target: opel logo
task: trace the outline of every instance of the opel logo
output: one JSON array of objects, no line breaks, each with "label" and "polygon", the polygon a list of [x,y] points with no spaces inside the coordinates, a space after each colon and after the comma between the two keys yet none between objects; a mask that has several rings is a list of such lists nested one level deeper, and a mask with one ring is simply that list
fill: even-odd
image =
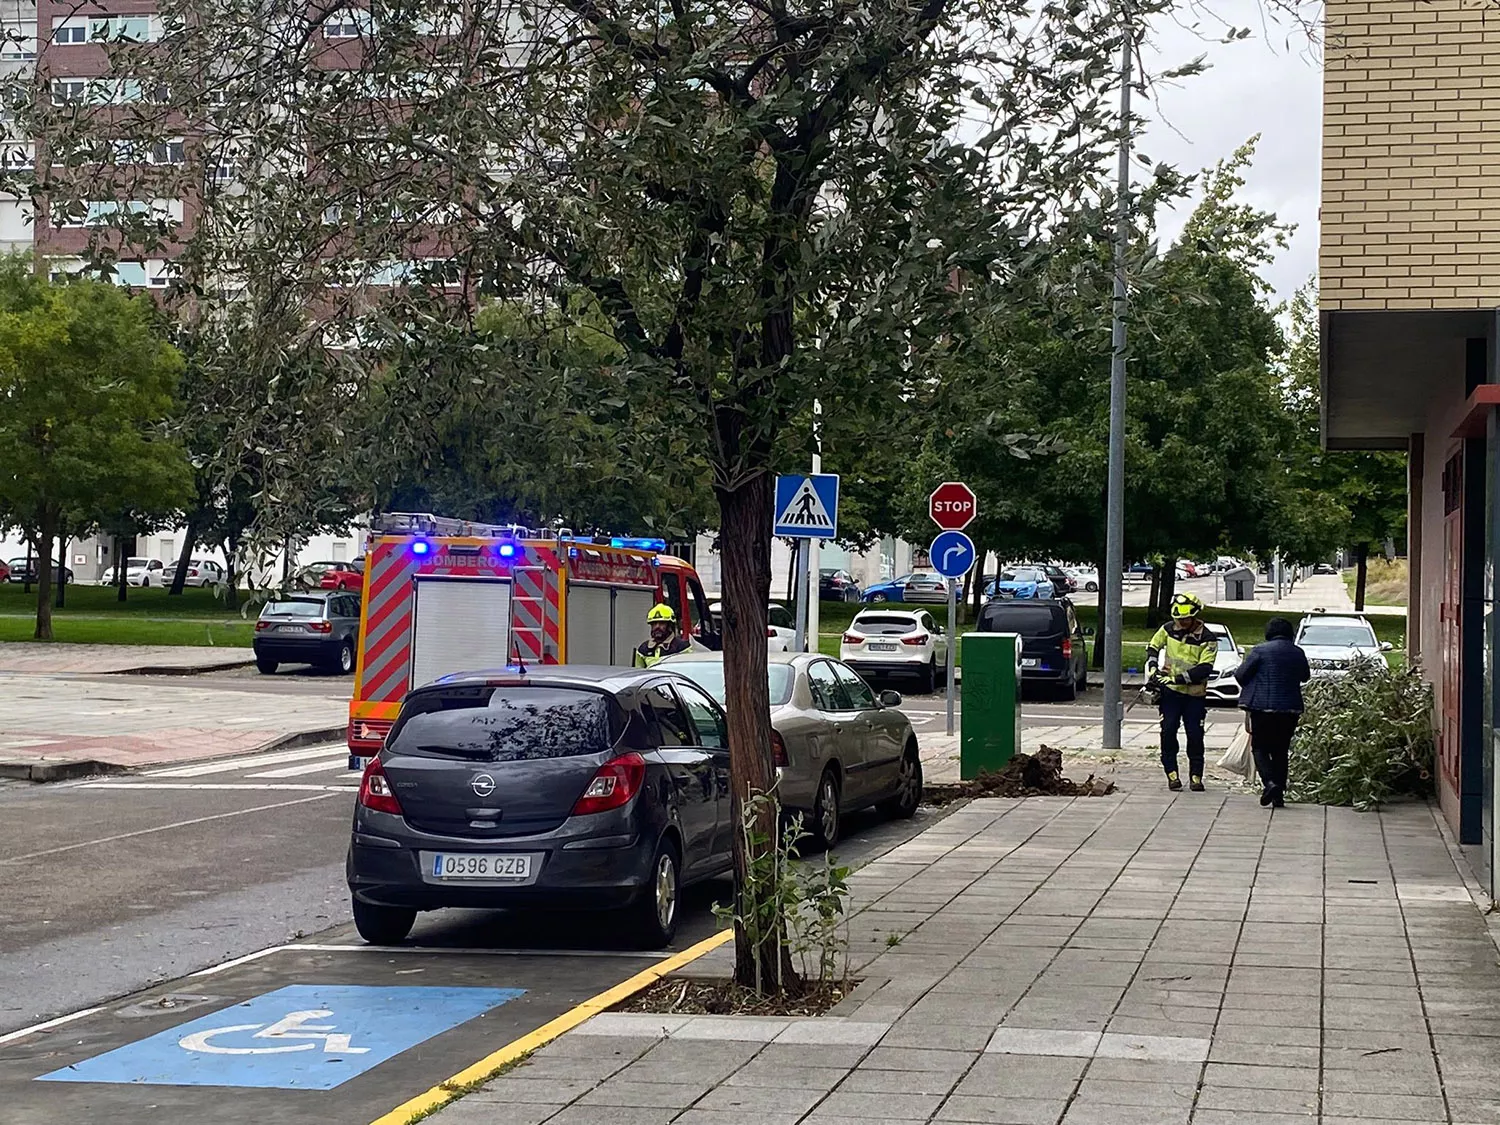
[{"label": "opel logo", "polygon": [[471,787],[478,797],[485,798],[492,794],[496,788],[496,783],[492,776],[485,774],[477,774],[471,780]]}]

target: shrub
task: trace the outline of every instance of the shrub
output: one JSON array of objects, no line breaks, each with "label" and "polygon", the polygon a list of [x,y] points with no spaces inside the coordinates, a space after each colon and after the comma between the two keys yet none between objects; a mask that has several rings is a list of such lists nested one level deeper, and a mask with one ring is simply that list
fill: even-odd
[{"label": "shrub", "polygon": [[1347,675],[1314,680],[1305,690],[1305,712],[1290,751],[1288,793],[1291,799],[1368,810],[1395,796],[1431,794],[1435,744],[1432,689],[1416,668],[1392,669],[1383,660],[1371,659],[1358,661]]}]

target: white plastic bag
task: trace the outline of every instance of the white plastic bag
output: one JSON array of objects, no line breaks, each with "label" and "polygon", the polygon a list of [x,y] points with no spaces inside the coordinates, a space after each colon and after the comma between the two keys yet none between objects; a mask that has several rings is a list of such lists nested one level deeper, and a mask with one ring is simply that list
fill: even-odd
[{"label": "white plastic bag", "polygon": [[1253,779],[1256,772],[1248,728],[1242,725],[1237,731],[1228,748],[1218,763],[1221,768],[1244,778],[1247,782]]}]

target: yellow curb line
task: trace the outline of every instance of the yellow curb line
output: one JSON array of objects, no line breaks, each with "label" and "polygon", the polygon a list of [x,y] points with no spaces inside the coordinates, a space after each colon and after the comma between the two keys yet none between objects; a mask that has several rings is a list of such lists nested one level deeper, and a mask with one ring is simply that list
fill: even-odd
[{"label": "yellow curb line", "polygon": [[466,1087],[487,1078],[496,1071],[526,1056],[589,1019],[626,999],[662,978],[728,942],[733,936],[733,929],[726,929],[666,959],[581,1003],[535,1030],[509,1043],[376,1119],[371,1125],[406,1125],[415,1115],[430,1113],[457,1099]]}]

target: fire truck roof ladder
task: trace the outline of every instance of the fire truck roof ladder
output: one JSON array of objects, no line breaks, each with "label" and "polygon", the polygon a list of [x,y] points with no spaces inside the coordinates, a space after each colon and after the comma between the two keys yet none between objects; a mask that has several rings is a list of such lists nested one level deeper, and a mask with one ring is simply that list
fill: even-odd
[{"label": "fire truck roof ladder", "polygon": [[521,525],[494,525],[423,513],[392,512],[382,514],[373,520],[372,530],[379,533],[466,537],[518,538],[547,537]]}]

